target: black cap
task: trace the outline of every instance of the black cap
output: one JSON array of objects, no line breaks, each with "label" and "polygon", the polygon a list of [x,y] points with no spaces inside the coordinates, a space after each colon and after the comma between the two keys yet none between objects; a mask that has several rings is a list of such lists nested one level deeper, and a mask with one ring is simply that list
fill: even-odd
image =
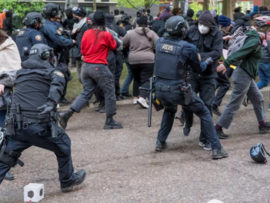
[{"label": "black cap", "polygon": [[95,25],[105,25],[105,16],[103,12],[104,11],[98,10],[97,10],[94,15],[93,18],[94,22],[92,23]]},{"label": "black cap", "polygon": [[143,25],[147,26],[148,19],[147,16],[142,16],[137,20],[137,24],[141,26]]},{"label": "black cap", "polygon": [[81,17],[85,17],[87,13],[86,12],[82,7],[75,7],[72,9],[72,13],[76,15]]}]

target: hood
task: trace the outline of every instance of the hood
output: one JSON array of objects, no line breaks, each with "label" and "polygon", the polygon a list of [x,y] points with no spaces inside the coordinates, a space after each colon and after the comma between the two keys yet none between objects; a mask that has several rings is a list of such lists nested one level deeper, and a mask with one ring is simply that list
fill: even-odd
[{"label": "hood", "polygon": [[258,12],[259,11],[259,7],[258,6],[254,6],[253,12]]},{"label": "hood", "polygon": [[36,55],[32,55],[34,56],[30,56],[29,59],[23,62],[22,63],[22,67],[26,69],[40,69],[55,68],[46,60],[44,60],[40,59],[40,57]]},{"label": "hood", "polygon": [[168,5],[165,9],[166,12],[170,12],[171,10],[169,6]]},{"label": "hood", "polygon": [[[139,34],[142,35],[144,35],[142,28],[143,27],[137,27],[134,31]],[[149,31],[151,30],[149,28],[145,28],[147,34]]]},{"label": "hood", "polygon": [[187,17],[188,17],[192,18],[194,14],[194,10],[190,9],[188,9],[187,12]]},{"label": "hood", "polygon": [[260,36],[256,30],[252,30],[247,33],[245,34],[249,37],[254,37],[258,38],[262,41]]},{"label": "hood", "polygon": [[198,20],[198,22],[203,24],[211,28],[211,30],[214,30],[215,26],[215,22],[214,18],[211,13],[210,11],[204,11],[200,16]]},{"label": "hood", "polygon": [[7,48],[7,47],[15,45],[16,46],[15,42],[13,41],[11,37],[8,37],[0,46],[0,51]]}]

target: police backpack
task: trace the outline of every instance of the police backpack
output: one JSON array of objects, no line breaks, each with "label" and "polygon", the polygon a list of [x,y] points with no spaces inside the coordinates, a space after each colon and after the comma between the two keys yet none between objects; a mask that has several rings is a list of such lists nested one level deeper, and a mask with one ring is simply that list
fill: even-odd
[{"label": "police backpack", "polygon": [[266,153],[269,157],[270,155],[266,150],[263,144],[261,143],[259,143],[255,145],[250,149],[250,155],[253,160],[258,163],[266,163],[267,161],[265,154]]}]

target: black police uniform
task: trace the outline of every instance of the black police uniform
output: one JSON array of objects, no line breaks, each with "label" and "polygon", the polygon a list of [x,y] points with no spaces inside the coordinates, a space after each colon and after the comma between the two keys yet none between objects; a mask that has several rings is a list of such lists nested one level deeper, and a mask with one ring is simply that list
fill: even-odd
[{"label": "black police uniform", "polygon": [[46,44],[47,46],[47,41],[44,36],[41,32],[33,28],[27,27],[28,28],[23,28],[18,34],[16,38],[16,42],[20,55],[22,62],[28,59],[28,56],[24,55],[23,50],[24,47],[27,47],[29,51],[33,45],[34,46],[36,44]]},{"label": "black police uniform", "polygon": [[[62,188],[65,188],[69,186],[76,180],[77,176],[74,172],[71,155],[71,143],[70,139],[63,129],[57,126],[57,138],[52,138],[52,134],[50,130],[50,113],[39,115],[41,111],[36,109],[46,104],[55,108],[60,98],[64,88],[65,82],[63,74],[59,71],[55,70],[53,66],[47,60],[43,60],[37,55],[30,55],[29,59],[22,63],[22,69],[18,71],[15,83],[15,90],[11,107],[11,111],[8,117],[18,118],[16,116],[17,112],[16,107],[19,103],[22,121],[20,122],[15,119],[15,125],[10,124],[8,119],[7,122],[7,135],[8,133],[8,129],[14,127],[15,129],[15,134],[8,136],[8,141],[7,148],[19,154],[29,147],[34,146],[53,151],[57,157],[59,178]],[[16,163],[17,158],[5,153],[0,159],[0,183],[1,183],[5,175]],[[20,129],[18,122],[20,123],[22,129]],[[30,53],[33,52],[33,47]]]},{"label": "black police uniform", "polygon": [[221,145],[215,131],[213,122],[209,112],[203,102],[192,90],[190,103],[186,106],[185,101],[184,93],[181,89],[183,82],[184,84],[188,64],[194,72],[200,73],[206,68],[207,64],[206,62],[200,63],[200,57],[195,46],[177,38],[171,37],[166,38],[159,38],[157,42],[154,73],[157,78],[155,82],[156,96],[165,108],[160,129],[158,133],[157,145],[162,144],[164,145],[173,125],[175,114],[177,110],[177,105],[182,105],[187,119],[190,124],[189,128],[192,126],[193,112],[201,119],[201,130],[206,136],[211,143],[213,149],[220,149]]}]

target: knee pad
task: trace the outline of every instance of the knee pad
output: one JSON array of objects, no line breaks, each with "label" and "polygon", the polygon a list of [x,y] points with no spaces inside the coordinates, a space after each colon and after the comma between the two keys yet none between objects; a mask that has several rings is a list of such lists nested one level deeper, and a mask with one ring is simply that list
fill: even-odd
[{"label": "knee pad", "polygon": [[22,166],[24,165],[22,161],[19,160],[19,158],[21,155],[22,154],[11,150],[8,148],[7,147],[4,151],[4,153],[0,156],[0,160],[1,162],[6,164],[11,167],[15,167],[18,163],[21,167]]}]

